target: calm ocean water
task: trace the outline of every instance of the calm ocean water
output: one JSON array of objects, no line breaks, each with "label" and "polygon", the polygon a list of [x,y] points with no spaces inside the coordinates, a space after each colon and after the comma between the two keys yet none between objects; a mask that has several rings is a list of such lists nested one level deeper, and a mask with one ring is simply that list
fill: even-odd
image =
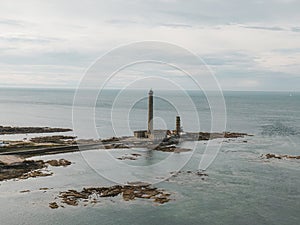
[{"label": "calm ocean water", "polygon": [[[274,92],[224,92],[226,106],[228,131],[245,132],[255,136],[224,142],[217,157],[207,170],[209,177],[204,181],[195,176],[183,174],[169,182],[164,182],[156,185],[172,192],[176,200],[166,205],[156,206],[149,202],[141,201],[128,202],[104,200],[98,205],[86,207],[68,207],[64,209],[50,210],[48,205],[60,191],[75,188],[80,189],[85,186],[101,186],[109,183],[92,170],[83,159],[80,153],[41,157],[36,158],[67,158],[77,163],[67,168],[53,168],[55,176],[19,181],[1,182],[0,187],[0,224],[174,224],[300,224],[300,162],[293,160],[276,160],[266,161],[260,158],[261,154],[270,153],[300,155],[300,93]],[[1,89],[0,91],[0,125],[66,127],[72,127],[72,110],[74,90],[46,89]],[[146,128],[147,114],[147,91],[128,91],[118,96],[118,90],[105,90],[98,99],[95,109],[95,124],[101,138],[115,136],[132,135],[133,130]],[[218,115],[212,119],[209,104],[202,92],[188,92],[188,96],[182,93],[174,91],[159,91],[155,92],[155,127],[174,129],[176,115],[180,113],[184,129],[188,131],[210,131],[211,119],[218,120]],[[205,148],[205,142],[197,150],[190,161],[183,170],[196,170]],[[83,115],[80,119],[80,132],[76,132],[79,138],[97,138],[86,124],[86,119]],[[93,106],[83,97],[76,106],[83,112]],[[154,162],[158,162],[169,153],[156,152],[152,157]],[[0,140],[20,138],[24,136],[0,136]],[[38,190],[43,187],[54,188],[45,193]],[[147,160],[143,158],[135,163],[147,165]],[[30,189],[31,193],[20,193],[20,190]],[[190,107],[189,100],[193,102],[195,108]],[[132,101],[138,96],[138,101]],[[122,154],[116,150],[115,154]],[[93,151],[87,154],[94,155]]]}]

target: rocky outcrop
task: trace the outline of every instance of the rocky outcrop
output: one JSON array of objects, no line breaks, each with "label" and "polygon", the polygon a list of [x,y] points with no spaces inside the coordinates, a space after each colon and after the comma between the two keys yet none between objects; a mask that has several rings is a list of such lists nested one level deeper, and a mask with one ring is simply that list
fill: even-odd
[{"label": "rocky outcrop", "polygon": [[131,148],[127,145],[122,143],[112,143],[108,144],[105,144],[104,147],[106,149],[126,149]]},{"label": "rocky outcrop", "polygon": [[36,161],[32,160],[25,160],[25,161],[17,163],[10,164],[8,165],[4,164],[0,164],[0,181],[11,179],[19,178],[24,179],[28,178],[32,175],[35,176],[38,174],[30,174],[30,172],[41,169],[46,167],[45,163],[41,160]]},{"label": "rocky outcrop", "polygon": [[201,132],[195,133],[189,132],[181,136],[181,138],[184,140],[193,141],[197,141],[210,140],[220,138],[238,138],[248,136],[253,136],[245,133],[229,132],[218,133],[216,132],[209,133],[211,132]]},{"label": "rocky outcrop", "polygon": [[127,155],[127,154],[121,157],[119,157],[116,159],[123,160],[137,160],[139,156],[140,158],[141,154],[133,153],[131,155]]},{"label": "rocky outcrop", "polygon": [[64,167],[68,166],[72,164],[70,161],[64,159],[61,159],[57,160],[50,160],[46,161],[46,163],[52,166],[57,167],[63,166]]},{"label": "rocky outcrop", "polygon": [[16,127],[4,126],[0,126],[0,135],[9,134],[18,134],[35,133],[46,133],[63,132],[67,132],[72,131],[72,129],[66,128],[58,128],[40,127]]},{"label": "rocky outcrop", "polygon": [[71,136],[55,135],[57,136],[49,136],[39,137],[31,138],[30,141],[34,143],[48,143],[65,144],[75,144],[74,139],[77,137]]},{"label": "rocky outcrop", "polygon": [[34,170],[36,171],[32,171],[24,174],[17,178],[22,179],[26,179],[31,178],[42,177],[51,176],[54,174],[51,172],[47,172],[39,170]]},{"label": "rocky outcrop", "polygon": [[50,204],[49,202],[49,206],[51,209],[55,209],[59,208],[58,204],[55,202],[51,202]]},{"label": "rocky outcrop", "polygon": [[86,202],[94,203],[99,202],[101,198],[114,197],[121,195],[124,201],[130,201],[136,199],[152,199],[154,202],[162,204],[166,203],[170,201],[170,194],[162,190],[156,188],[144,183],[138,183],[140,184],[116,185],[109,187],[101,187],[83,188],[83,191],[70,190],[60,193],[59,197],[62,203],[72,206],[78,206],[80,202]]},{"label": "rocky outcrop", "polygon": [[112,137],[110,138],[101,140],[102,143],[107,143],[119,141],[120,139],[116,137]]},{"label": "rocky outcrop", "polygon": [[62,159],[58,160],[50,160],[46,162],[42,160],[25,160],[21,162],[12,163],[8,164],[1,162],[0,163],[0,181],[2,181],[12,179],[25,179],[38,177],[49,176],[50,176],[54,173],[44,170],[49,166],[47,165],[58,166],[67,166],[71,164],[68,160]]},{"label": "rocky outcrop", "polygon": [[269,154],[262,155],[262,157],[264,157],[268,159],[274,158],[277,159],[300,159],[300,156],[283,155],[280,155],[268,153]]},{"label": "rocky outcrop", "polygon": [[163,145],[164,146],[159,145],[155,147],[154,150],[166,152],[175,152],[173,153],[188,152],[192,150],[190,149],[178,147],[175,145],[165,145],[167,146]]}]

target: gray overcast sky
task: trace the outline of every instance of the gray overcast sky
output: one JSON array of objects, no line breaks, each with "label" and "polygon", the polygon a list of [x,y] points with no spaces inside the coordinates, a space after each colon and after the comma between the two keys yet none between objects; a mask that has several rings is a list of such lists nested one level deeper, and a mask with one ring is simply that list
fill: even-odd
[{"label": "gray overcast sky", "polygon": [[[188,1],[180,0],[140,0],[124,1],[118,0],[104,1],[87,0],[83,1],[73,0],[53,0],[49,1],[31,0],[22,1],[12,0],[1,0],[0,5],[0,68],[1,86],[72,87],[76,87],[87,68],[100,56],[111,49],[121,45],[136,41],[153,40],[168,42],[188,49],[200,56],[213,70],[223,90],[277,90],[300,91],[300,0],[192,0]],[[122,85],[119,80],[115,85]],[[122,79],[127,79],[125,74]]]}]

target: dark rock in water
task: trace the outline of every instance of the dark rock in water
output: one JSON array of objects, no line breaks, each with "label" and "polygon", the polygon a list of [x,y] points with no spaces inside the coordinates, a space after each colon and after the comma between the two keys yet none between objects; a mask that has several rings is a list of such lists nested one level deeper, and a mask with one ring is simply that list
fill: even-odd
[{"label": "dark rock in water", "polygon": [[189,132],[181,136],[181,139],[184,141],[202,141],[215,139],[222,138],[238,138],[248,136],[252,136],[250,135],[245,133],[229,132],[225,132],[219,133],[215,132],[209,133],[211,132],[198,132],[192,133],[194,132]]},{"label": "dark rock in water", "polygon": [[170,200],[167,196],[164,196],[160,197],[155,198],[155,200],[154,201],[159,203],[162,204],[169,202]]},{"label": "dark rock in water", "polygon": [[268,159],[274,158],[277,159],[300,159],[300,156],[296,156],[284,155],[278,155],[269,153],[261,156],[264,157]]},{"label": "dark rock in water", "polygon": [[57,209],[59,207],[57,203],[55,202],[51,202],[53,203],[49,203],[49,207],[52,209]]},{"label": "dark rock in water", "polygon": [[66,144],[67,142],[71,142],[68,144],[72,144],[74,142],[73,140],[77,137],[72,136],[68,136],[59,135],[55,136],[51,136],[39,137],[31,138],[30,141],[36,143],[51,143],[62,144]]},{"label": "dark rock in water", "polygon": [[137,158],[132,156],[121,156],[123,157],[119,157],[116,159],[121,160],[137,160]]},{"label": "dark rock in water", "polygon": [[72,129],[64,128],[58,128],[40,127],[16,127],[4,126],[0,126],[0,135],[9,134],[18,134],[35,133],[46,133],[63,132],[67,132],[72,131]]},{"label": "dark rock in water", "polygon": [[104,145],[105,149],[119,149],[121,148],[126,149],[130,148],[130,147],[122,143],[108,143],[110,144],[106,144]]},{"label": "dark rock in water", "polygon": [[116,137],[112,137],[108,139],[104,139],[100,141],[104,143],[111,142],[115,142],[120,140],[120,139]]},{"label": "dark rock in water", "polygon": [[70,161],[63,159],[59,159],[61,160],[50,160],[46,161],[46,163],[52,166],[57,167],[61,166],[65,167],[72,164]]},{"label": "dark rock in water", "polygon": [[128,201],[133,200],[137,198],[144,199],[152,199],[156,202],[163,204],[170,201],[170,194],[151,186],[152,185],[140,182],[138,183],[131,183],[127,185],[116,185],[109,187],[101,187],[83,188],[83,190],[79,192],[75,190],[70,190],[60,193],[59,198],[61,198],[62,203],[64,203],[68,205],[75,206],[79,205],[80,200],[85,203],[85,206],[88,202],[95,203],[101,198],[111,197],[115,197],[121,195],[124,201]]},{"label": "dark rock in water", "polygon": [[176,145],[172,145],[164,146],[166,145],[161,146],[159,145],[155,147],[154,150],[165,152],[175,152],[173,153],[188,152],[192,150],[190,149],[178,147]]},{"label": "dark rock in water", "polygon": [[46,162],[42,160],[25,160],[21,162],[18,162],[9,164],[1,163],[0,166],[0,181],[19,178],[17,179],[25,179],[38,177],[49,176],[50,176],[54,173],[42,171],[41,169],[44,169],[48,167],[48,165],[57,166],[67,166],[71,164],[72,163],[64,159],[59,159],[61,160],[50,160]]},{"label": "dark rock in water", "polygon": [[132,153],[131,156],[130,156],[126,154],[125,156],[119,157],[116,159],[123,160],[137,160],[139,156],[140,158],[141,154],[136,153]]},{"label": "dark rock in water", "polygon": [[42,174],[38,172],[32,173],[30,172],[32,172],[46,167],[45,163],[41,160],[37,161],[31,160],[24,160],[26,161],[11,164],[9,165],[0,165],[0,181],[18,178],[22,179],[26,179],[30,177],[35,177]]},{"label": "dark rock in water", "polygon": [[187,170],[189,171],[174,171],[169,173],[173,176],[171,177],[177,177],[179,175],[196,175],[200,177],[208,177],[208,173],[207,175],[204,171],[200,170],[202,171],[193,171]]},{"label": "dark rock in water", "polygon": [[39,188],[39,190],[45,191],[50,189],[48,188],[44,187],[46,188]]},{"label": "dark rock in water", "polygon": [[42,171],[38,170],[34,170],[36,171],[32,171],[28,173],[21,175],[23,176],[17,177],[20,179],[25,179],[32,178],[41,177],[50,176],[54,173],[49,172],[51,173],[46,173]]}]

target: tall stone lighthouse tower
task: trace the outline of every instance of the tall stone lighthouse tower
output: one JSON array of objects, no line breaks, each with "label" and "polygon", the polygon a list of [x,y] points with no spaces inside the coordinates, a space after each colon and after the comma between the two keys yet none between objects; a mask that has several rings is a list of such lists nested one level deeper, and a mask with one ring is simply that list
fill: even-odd
[{"label": "tall stone lighthouse tower", "polygon": [[148,135],[152,134],[153,132],[153,93],[152,88],[149,92],[148,101]]}]

